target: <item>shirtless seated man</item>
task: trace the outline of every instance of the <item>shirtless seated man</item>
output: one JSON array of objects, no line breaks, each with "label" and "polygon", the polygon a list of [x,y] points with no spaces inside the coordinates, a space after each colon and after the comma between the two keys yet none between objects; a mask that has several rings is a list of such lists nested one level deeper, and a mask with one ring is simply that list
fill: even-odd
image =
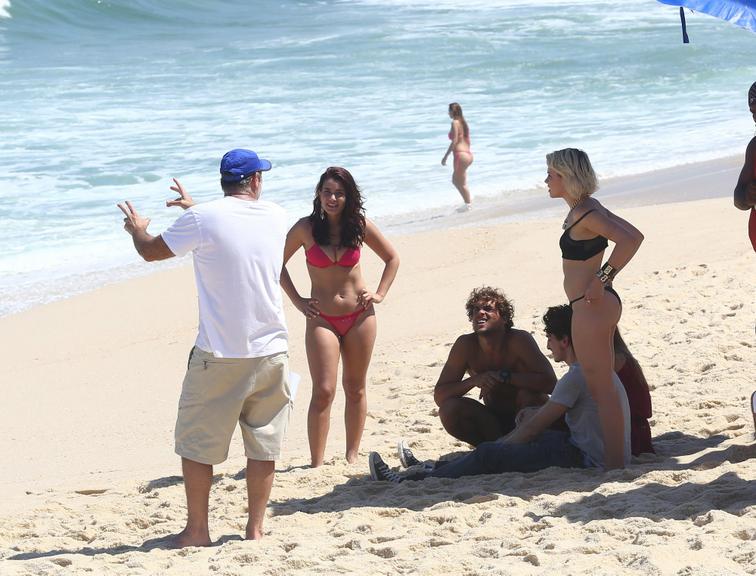
[{"label": "shirtless seated man", "polygon": [[[487,441],[492,441],[510,432],[515,426],[515,415],[526,406],[540,406],[546,402],[556,383],[556,376],[548,360],[541,352],[530,333],[513,328],[514,307],[499,290],[489,287],[481,287],[472,291],[465,307],[474,332],[459,337],[454,344],[444,367],[435,386],[434,397],[442,424],[451,435],[474,446]],[[472,390],[476,390],[478,399],[466,396]]]}]

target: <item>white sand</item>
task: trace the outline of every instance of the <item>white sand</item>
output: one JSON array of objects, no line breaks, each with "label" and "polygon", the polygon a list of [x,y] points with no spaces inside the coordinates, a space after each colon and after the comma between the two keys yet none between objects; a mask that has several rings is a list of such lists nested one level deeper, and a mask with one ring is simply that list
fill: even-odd
[{"label": "white sand", "polygon": [[[264,574],[269,575],[354,573],[367,574],[756,574],[756,448],[748,399],[754,388],[756,302],[753,296],[756,260],[746,238],[746,218],[727,197],[633,208],[608,194],[606,203],[645,232],[646,243],[615,284],[624,301],[623,332],[651,384],[654,409],[652,427],[658,454],[643,456],[622,472],[550,469],[532,474],[508,474],[389,485],[368,480],[367,453],[375,449],[396,466],[395,441],[404,435],[419,456],[428,458],[467,448],[442,432],[431,391],[455,336],[469,329],[463,306],[470,289],[484,283],[500,287],[515,301],[517,327],[532,330],[545,352],[540,317],[547,307],[564,301],[557,242],[563,217],[430,231],[394,238],[403,263],[388,299],[379,308],[379,336],[369,378],[369,412],[359,465],[344,463],[343,394],[337,395],[325,466],[310,470],[305,425],[310,383],[303,347],[303,318],[289,306],[292,368],[303,376],[283,461],[279,462],[263,542],[241,541],[246,518],[242,443],[235,437],[229,460],[218,468],[211,498],[211,533],[219,546],[174,551],[145,549],[142,542],[182,529],[185,509],[178,457],[173,454],[172,435],[178,392],[196,324],[196,298],[190,266],[158,273],[0,319],[0,343],[5,353],[1,374],[0,574]],[[699,166],[684,187],[694,198],[707,195],[709,177],[729,191],[732,170],[718,176]],[[648,204],[660,177],[653,174],[626,185]],[[379,261],[366,253],[363,260],[366,276],[377,283]],[[302,258],[291,263],[298,287],[307,288]]]}]

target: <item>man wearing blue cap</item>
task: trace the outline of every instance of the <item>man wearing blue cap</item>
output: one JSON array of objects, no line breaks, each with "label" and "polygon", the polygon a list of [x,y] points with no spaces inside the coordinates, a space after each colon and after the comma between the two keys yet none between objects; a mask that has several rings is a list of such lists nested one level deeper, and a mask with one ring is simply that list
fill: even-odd
[{"label": "man wearing blue cap", "polygon": [[230,441],[238,421],[242,433],[247,459],[248,518],[246,538],[261,539],[264,515],[292,404],[288,365],[288,343],[279,282],[287,227],[283,208],[261,199],[262,173],[272,166],[251,150],[233,149],[223,156],[220,167],[223,198],[196,205],[176,179],[174,188],[181,196],[166,204],[187,209],[162,235],[152,236],[147,231],[150,220],[138,214],[129,201],[119,207],[125,215],[124,227],[132,236],[136,251],[149,262],[192,253],[199,301],[199,331],[191,352],[179,402],[175,433],[176,451],[182,458],[188,513],[186,529],[164,541],[170,547],[211,545],[208,526],[208,504],[213,468],[227,458]]}]

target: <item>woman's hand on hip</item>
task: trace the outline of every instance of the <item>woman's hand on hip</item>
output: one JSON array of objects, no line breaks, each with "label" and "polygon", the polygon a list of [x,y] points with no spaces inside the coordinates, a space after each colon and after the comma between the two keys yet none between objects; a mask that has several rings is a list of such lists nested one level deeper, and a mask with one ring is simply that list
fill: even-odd
[{"label": "woman's hand on hip", "polygon": [[585,291],[584,298],[587,304],[595,303],[600,302],[604,295],[604,285],[598,277],[594,276]]},{"label": "woman's hand on hip", "polygon": [[301,298],[297,306],[300,312],[301,312],[308,318],[312,318],[316,317],[320,315],[319,304],[319,300],[312,298]]},{"label": "woman's hand on hip", "polygon": [[384,296],[380,294],[369,292],[369,291],[365,289],[360,292],[358,299],[358,304],[364,308],[366,308],[371,304],[377,304],[383,302]]}]

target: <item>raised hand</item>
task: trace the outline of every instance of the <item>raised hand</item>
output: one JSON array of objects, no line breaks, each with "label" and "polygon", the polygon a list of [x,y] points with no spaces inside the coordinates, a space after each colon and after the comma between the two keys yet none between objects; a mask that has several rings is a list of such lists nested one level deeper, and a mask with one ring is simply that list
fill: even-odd
[{"label": "raised hand", "polygon": [[166,206],[169,207],[178,206],[185,210],[196,204],[193,199],[176,178],[173,178],[174,186],[170,186],[171,190],[179,194],[179,197],[173,200],[166,201]]},{"label": "raised hand", "polygon": [[125,214],[124,223],[124,229],[133,236],[137,232],[146,230],[151,220],[148,218],[140,216],[128,200],[124,202],[126,203],[117,205],[119,209]]}]

